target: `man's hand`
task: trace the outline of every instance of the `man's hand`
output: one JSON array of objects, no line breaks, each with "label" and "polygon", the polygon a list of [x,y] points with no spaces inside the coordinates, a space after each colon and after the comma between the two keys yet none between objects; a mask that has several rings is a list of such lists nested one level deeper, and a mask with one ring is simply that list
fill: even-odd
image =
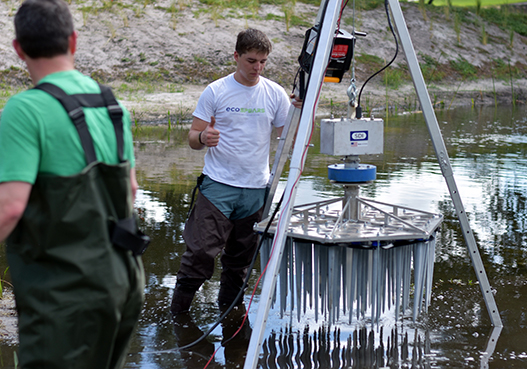
[{"label": "man's hand", "polygon": [[220,132],[214,128],[216,122],[214,117],[212,117],[210,122],[205,121],[196,117],[194,117],[188,136],[188,140],[190,147],[196,150],[200,150],[206,147],[210,147],[217,146],[219,141]]},{"label": "man's hand", "polygon": [[207,126],[200,134],[199,139],[200,137],[200,143],[208,147],[213,147],[218,145],[220,136],[220,132],[214,128],[215,122],[215,117],[211,116],[211,121]]},{"label": "man's hand", "polygon": [[301,99],[296,95],[295,94],[291,94],[290,96],[292,105],[296,108],[301,109],[303,104],[303,100]]}]

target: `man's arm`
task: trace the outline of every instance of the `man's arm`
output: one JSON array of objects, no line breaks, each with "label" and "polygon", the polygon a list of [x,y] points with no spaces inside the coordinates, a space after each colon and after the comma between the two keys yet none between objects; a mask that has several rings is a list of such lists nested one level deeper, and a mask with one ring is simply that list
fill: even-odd
[{"label": "man's arm", "polygon": [[[290,96],[291,100],[292,98],[291,103],[295,108],[300,109],[301,109],[303,104],[303,100],[298,97],[294,94],[291,94]],[[282,135],[283,130],[284,126],[276,128],[277,133],[277,137],[281,137]],[[295,132],[295,136],[296,138],[296,134]]]},{"label": "man's arm", "polygon": [[196,117],[194,117],[188,136],[189,145],[192,149],[199,150],[203,149],[206,146],[210,147],[217,146],[219,140],[220,132],[214,128],[215,122],[215,118],[211,116],[211,121],[210,123]]},{"label": "man's arm", "polygon": [[13,181],[14,182],[6,182],[0,183],[0,242],[4,241],[10,234],[16,226],[23,214],[27,205],[32,186],[30,183]]}]

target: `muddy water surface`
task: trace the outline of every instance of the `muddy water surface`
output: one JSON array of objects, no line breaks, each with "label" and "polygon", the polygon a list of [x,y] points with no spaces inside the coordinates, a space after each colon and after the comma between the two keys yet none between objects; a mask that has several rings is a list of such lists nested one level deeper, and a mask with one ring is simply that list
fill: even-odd
[{"label": "muddy water surface", "polygon": [[[409,312],[404,319],[397,320],[388,312],[383,315],[379,326],[373,326],[367,321],[354,321],[352,325],[342,324],[330,326],[307,315],[298,322],[294,313],[281,317],[277,309],[271,310],[265,334],[260,363],[262,368],[383,368],[527,368],[527,121],[525,108],[491,108],[438,111],[437,116],[451,160],[456,182],[478,244],[504,325],[502,332],[493,331],[447,187],[441,174],[422,114],[389,117],[385,125],[384,155],[361,158],[362,163],[377,165],[377,181],[360,189],[363,197],[443,214],[444,220],[437,236],[432,296],[429,311],[414,323]],[[222,346],[222,342],[238,327],[243,311],[235,311],[229,318],[229,323],[212,327],[220,314],[216,302],[219,285],[219,272],[198,292],[189,317],[175,328],[169,314],[170,299],[181,257],[185,249],[182,232],[189,208],[193,186],[202,166],[204,151],[191,151],[186,144],[186,129],[173,129],[168,135],[165,128],[143,128],[135,132],[137,165],[140,188],[137,204],[145,231],[153,240],[144,258],[147,277],[146,301],[137,333],[134,338],[126,368],[204,368],[228,368],[243,367],[245,349],[252,328],[246,324],[237,338]],[[319,154],[318,130],[314,136],[295,202],[299,204],[343,195],[342,189],[327,180],[327,165],[340,162],[338,158]],[[190,351],[180,352],[176,347],[191,341],[212,328],[211,335]],[[4,367],[11,367],[13,346],[1,346]],[[249,325],[253,324],[258,304],[259,289],[249,309]],[[251,277],[249,290],[253,290],[261,269],[258,261]],[[249,307],[249,297],[246,293],[245,305]],[[284,174],[280,188],[284,187],[286,178]]]}]

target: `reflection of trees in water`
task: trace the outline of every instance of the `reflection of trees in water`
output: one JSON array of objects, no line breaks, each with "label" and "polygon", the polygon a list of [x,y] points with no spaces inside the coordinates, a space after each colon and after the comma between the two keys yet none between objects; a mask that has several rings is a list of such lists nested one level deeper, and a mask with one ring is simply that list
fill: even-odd
[{"label": "reflection of trees in water", "polygon": [[341,332],[339,328],[328,329],[327,327],[322,327],[311,333],[308,326],[303,333],[293,332],[289,329],[272,334],[263,344],[263,355],[259,363],[261,367],[267,369],[290,368],[381,368],[385,367],[396,368],[402,367],[411,368],[428,368],[432,366],[425,355],[430,353],[430,342],[428,334],[420,333],[416,330],[399,332],[397,327],[385,334],[381,326],[379,330],[364,328],[358,328],[346,337]]},{"label": "reflection of trees in water", "polygon": [[495,227],[504,231],[493,234],[493,254],[501,256],[501,262],[498,268],[500,274],[505,274],[509,275],[514,274],[527,274],[527,268],[526,264],[527,256],[527,246],[526,242],[527,236],[527,205],[527,198],[523,192],[515,186],[506,185],[501,188],[497,187],[490,195],[488,209],[492,222],[502,226]]},{"label": "reflection of trees in water", "polygon": [[[469,219],[474,226],[474,235],[480,248],[482,258],[488,272],[494,270],[500,275],[527,274],[527,197],[524,191],[526,184],[507,180],[514,174],[506,173],[510,170],[496,168],[495,173],[484,182],[484,204],[482,208],[475,207],[466,209],[469,215]],[[442,259],[451,265],[462,262],[466,257],[466,246],[452,201],[447,200],[438,202],[439,211],[444,217],[444,222],[438,237],[438,244],[443,255],[449,257]],[[488,167],[482,168],[474,175],[489,177]]]},{"label": "reflection of trees in water", "polygon": [[[192,187],[152,183],[145,181],[140,185],[151,197],[153,201],[165,207],[165,212],[162,221],[156,220],[149,217],[146,209],[138,209],[139,214],[144,214],[141,225],[146,233],[151,237],[153,243],[157,247],[150,247],[144,257],[149,258],[150,254],[155,260],[165,260],[168,252],[178,251],[183,243],[182,236],[183,226],[186,220],[191,198]],[[153,254],[159,253],[159,256]],[[181,251],[183,253],[184,247]]]},{"label": "reflection of trees in water", "polygon": [[144,322],[150,322],[154,323],[160,321],[160,315],[168,311],[170,292],[163,280],[167,276],[172,277],[178,271],[180,257],[186,249],[182,236],[183,226],[185,222],[190,202],[190,195],[193,189],[188,186],[182,186],[162,184],[140,179],[141,189],[145,191],[151,202],[159,209],[163,210],[163,215],[155,218],[148,212],[148,206],[137,208],[141,219],[140,225],[142,229],[151,239],[149,247],[143,256],[143,261],[147,274],[144,312],[141,318]]}]

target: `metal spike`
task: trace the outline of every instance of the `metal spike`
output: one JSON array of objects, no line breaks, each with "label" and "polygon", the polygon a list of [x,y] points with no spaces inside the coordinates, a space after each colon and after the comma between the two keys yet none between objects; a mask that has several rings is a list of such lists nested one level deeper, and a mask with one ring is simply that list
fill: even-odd
[{"label": "metal spike", "polygon": [[426,289],[425,312],[427,311],[430,303],[432,287],[433,283],[433,276],[435,257],[435,237],[433,237],[427,242],[428,246],[428,266],[427,270]]},{"label": "metal spike", "polygon": [[422,300],[423,278],[424,274],[423,257],[423,249],[424,248],[420,247],[421,242],[413,245],[414,276],[414,294],[413,317],[413,321],[416,321],[417,317],[417,313],[420,307]]},{"label": "metal spike", "polygon": [[343,288],[346,294],[343,299],[346,303],[343,307],[344,312],[348,314],[350,321],[350,325],[351,323],[352,312],[353,306],[353,295],[352,297],[353,285],[352,273],[353,267],[353,250],[350,246],[345,248],[345,253],[346,267],[344,279]]},{"label": "metal spike", "polygon": [[327,319],[327,306],[328,308],[327,301],[328,296],[327,294],[328,272],[328,248],[324,246],[320,246],[320,261],[319,259],[320,267],[320,274],[319,278],[320,284],[321,308],[321,312]]},{"label": "metal spike", "polygon": [[280,312],[282,319],[285,311],[286,311],[287,301],[287,295],[288,269],[289,271],[288,264],[288,258],[291,241],[291,239],[287,238],[281,262],[280,271]]},{"label": "metal spike", "polygon": [[402,292],[402,286],[403,282],[402,278],[403,260],[404,255],[403,254],[404,250],[400,248],[395,248],[395,281],[394,288],[395,310],[395,315],[397,320],[401,312]]},{"label": "metal spike", "polygon": [[306,300],[306,296],[308,292],[309,296],[309,307],[312,308],[313,306],[313,297],[314,299],[313,292],[313,247],[312,243],[305,243],[305,251],[306,261],[304,271],[305,279],[304,284],[306,293],[304,296],[304,314],[306,311],[307,305]]},{"label": "metal spike", "polygon": [[378,271],[379,273],[378,258],[380,249],[378,245],[371,253],[371,262],[370,293],[371,305],[370,303],[371,309],[371,319],[372,323],[377,323],[376,315],[377,317],[378,301],[377,297],[378,291]]},{"label": "metal spike", "polygon": [[313,244],[314,252],[314,272],[313,274],[314,278],[313,282],[314,288],[314,295],[315,309],[314,307],[315,315],[315,321],[318,322],[318,317],[320,301],[320,290],[319,286],[320,278],[320,250],[321,246],[317,243]]},{"label": "metal spike", "polygon": [[297,320],[300,322],[302,307],[301,303],[302,301],[302,271],[304,263],[304,252],[302,245],[295,241],[294,246],[295,273],[296,300]]},{"label": "metal spike", "polygon": [[288,274],[289,280],[289,290],[291,295],[290,302],[290,309],[291,315],[290,313],[291,320],[293,317],[293,313],[295,306],[295,289],[294,276],[295,274],[293,244],[294,244],[293,239],[289,238],[291,240],[289,244],[289,276]]},{"label": "metal spike", "polygon": [[409,305],[410,286],[411,272],[411,256],[412,258],[411,250],[411,246],[404,246],[403,269],[403,301],[402,308],[403,306],[403,311],[407,309]]}]

